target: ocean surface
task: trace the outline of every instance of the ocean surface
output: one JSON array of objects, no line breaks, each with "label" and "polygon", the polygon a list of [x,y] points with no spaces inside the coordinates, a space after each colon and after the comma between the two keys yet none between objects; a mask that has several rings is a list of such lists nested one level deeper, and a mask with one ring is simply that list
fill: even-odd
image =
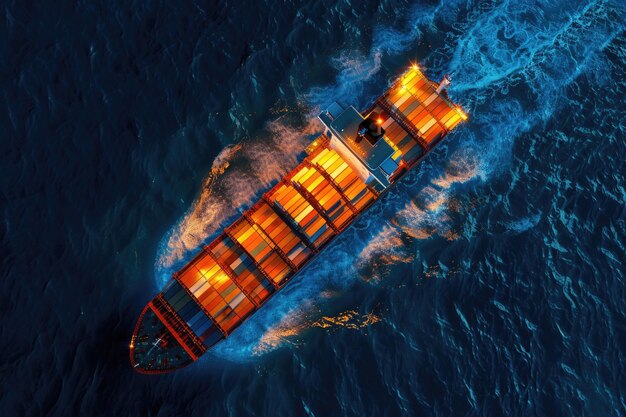
[{"label": "ocean surface", "polygon": [[[1,99],[0,230],[0,415],[9,416],[626,416],[626,4],[623,0],[383,1],[196,1],[190,2],[95,1],[55,2],[4,1],[0,6],[0,95]],[[137,374],[129,366],[129,341],[139,312],[177,269],[293,166],[306,144],[322,130],[314,116],[335,99],[364,109],[413,61],[433,79],[452,73],[451,97],[468,111],[471,120],[454,131],[433,153],[231,337],[184,370],[156,377]]]}]

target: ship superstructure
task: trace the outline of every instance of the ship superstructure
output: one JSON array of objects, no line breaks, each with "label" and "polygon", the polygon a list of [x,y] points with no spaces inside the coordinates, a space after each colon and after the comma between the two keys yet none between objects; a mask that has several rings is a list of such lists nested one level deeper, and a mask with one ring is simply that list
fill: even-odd
[{"label": "ship superstructure", "polygon": [[186,266],[175,274],[162,291],[141,312],[130,346],[130,359],[133,367],[141,373],[162,373],[183,367],[198,359],[208,349],[225,338],[278,291],[406,172],[418,163],[446,134],[467,117],[461,108],[449,101],[444,89],[447,78],[439,85],[431,82],[415,64],[364,112],[334,103],[318,116],[326,131],[308,146],[305,159],[213,241],[202,249]]}]

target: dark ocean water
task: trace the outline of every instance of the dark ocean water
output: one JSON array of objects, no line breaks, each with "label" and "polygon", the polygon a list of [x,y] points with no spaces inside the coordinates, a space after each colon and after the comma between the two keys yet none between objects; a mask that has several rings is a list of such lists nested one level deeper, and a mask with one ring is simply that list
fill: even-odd
[{"label": "dark ocean water", "polygon": [[[357,2],[316,0],[307,2],[240,1],[236,2],[4,2],[1,9],[0,54],[2,152],[1,179],[0,411],[3,416],[611,416],[626,415],[626,178],[626,4],[617,0]],[[137,315],[173,272],[193,256],[194,251],[293,166],[304,145],[321,129],[313,119],[321,107],[337,99],[363,107],[385,90],[391,79],[416,59],[432,79],[454,71],[451,97],[468,109],[471,118],[324,253],[228,339],[186,370],[158,377],[135,374],[129,366],[128,345]]]}]

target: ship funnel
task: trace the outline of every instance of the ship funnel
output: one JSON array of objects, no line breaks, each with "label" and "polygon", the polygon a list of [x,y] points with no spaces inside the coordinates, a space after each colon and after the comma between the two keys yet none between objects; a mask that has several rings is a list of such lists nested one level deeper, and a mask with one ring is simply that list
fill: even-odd
[{"label": "ship funnel", "polygon": [[375,137],[379,137],[383,134],[382,133],[381,119],[377,119],[375,122],[370,124],[370,130],[371,134]]},{"label": "ship funnel", "polygon": [[382,128],[382,119],[378,113],[372,112],[368,118],[369,126],[368,125],[370,135],[374,138],[378,138],[382,136],[384,132]]},{"label": "ship funnel", "polygon": [[451,83],[451,79],[449,75],[447,74],[445,74],[436,91],[439,95],[440,94],[449,87]]},{"label": "ship funnel", "polygon": [[369,116],[360,123],[358,128],[356,142],[359,143],[364,137],[373,145],[385,134],[385,130],[382,126],[383,122],[382,116],[375,112],[371,112]]}]

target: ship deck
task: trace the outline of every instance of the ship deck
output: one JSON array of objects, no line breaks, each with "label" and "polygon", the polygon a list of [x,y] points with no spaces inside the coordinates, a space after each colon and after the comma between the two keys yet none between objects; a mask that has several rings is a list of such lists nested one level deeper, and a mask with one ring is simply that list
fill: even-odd
[{"label": "ship deck", "polygon": [[[151,303],[151,307],[162,319],[169,332],[178,336],[172,346],[182,345],[194,360],[211,346],[233,331],[296,273],[318,252],[346,227],[361,212],[376,200],[377,195],[328,144],[326,138],[320,137],[309,147],[310,155],[267,193],[181,270],[177,272],[159,296]],[[151,364],[144,361],[139,371],[159,372],[162,362],[156,361]],[[133,337],[138,340],[145,336],[140,332]],[[141,358],[135,358],[134,362],[141,362]],[[142,329],[150,329],[145,326],[137,326]]]},{"label": "ship deck", "polygon": [[230,226],[198,256],[173,278],[190,291],[190,295],[225,335],[229,334],[273,293],[282,286],[318,251],[343,229],[351,219],[374,200],[376,195],[335,152],[321,145],[315,152],[272,189],[256,204]]},{"label": "ship deck", "polygon": [[[138,371],[148,373],[165,372],[168,365],[174,367],[196,359],[210,347],[227,336],[283,286],[315,255],[347,227],[378,198],[379,192],[369,186],[344,158],[329,146],[329,139],[321,135],[307,148],[308,156],[286,176],[183,268],[175,274],[163,291],[148,306],[148,313],[143,313],[131,343],[131,361]],[[464,114],[444,97],[436,93],[436,86],[414,67],[401,77],[367,112],[378,112],[384,120],[385,139],[394,149],[394,160],[403,160],[406,166],[412,165],[464,118]],[[147,342],[156,332],[170,339],[169,345],[160,344],[156,352]],[[162,323],[165,329],[154,323],[155,317]]]}]

